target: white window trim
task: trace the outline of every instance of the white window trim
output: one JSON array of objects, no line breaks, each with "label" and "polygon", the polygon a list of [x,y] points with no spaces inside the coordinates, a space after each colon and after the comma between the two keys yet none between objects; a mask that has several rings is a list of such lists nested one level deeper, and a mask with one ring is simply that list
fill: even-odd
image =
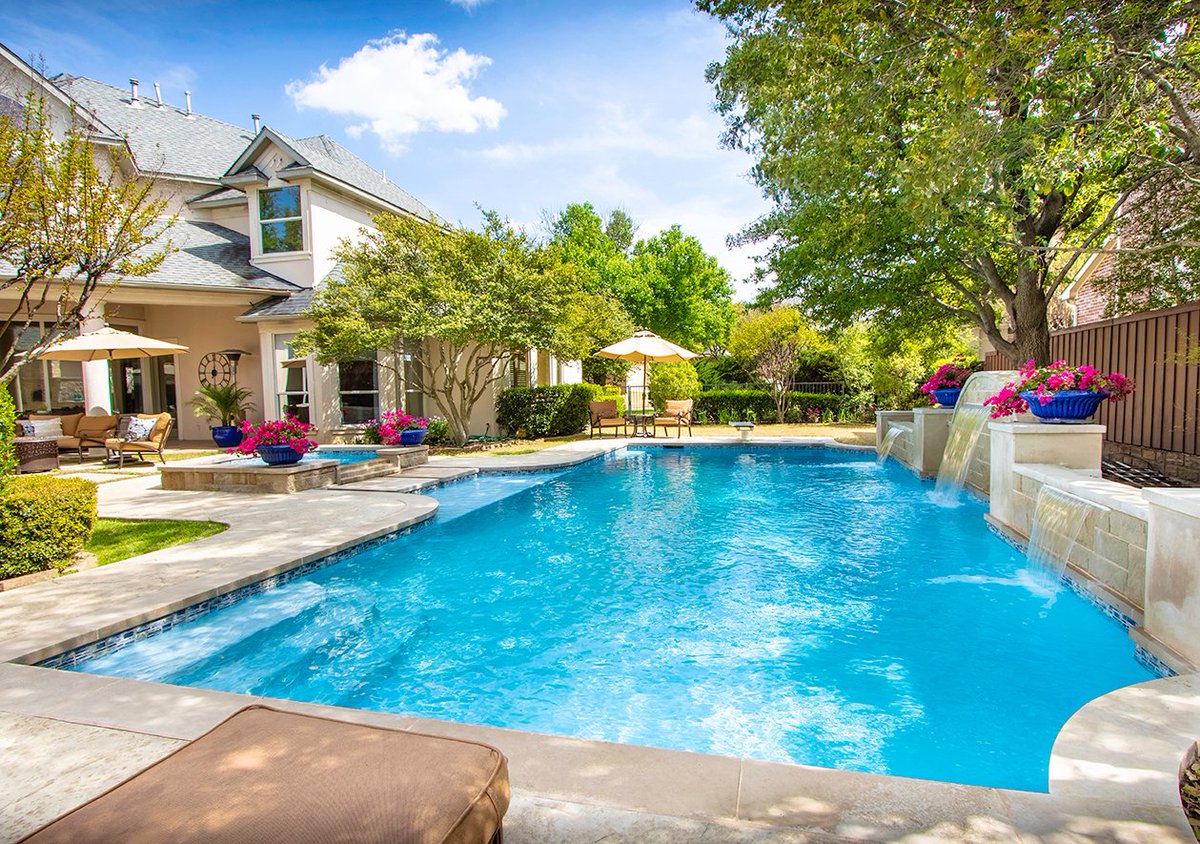
[{"label": "white window trim", "polygon": [[[302,185],[295,185],[283,183],[259,188],[255,193],[252,211],[254,222],[252,233],[252,247],[256,262],[269,262],[275,260],[286,260],[311,256],[311,244],[309,202],[309,191]],[[302,229],[302,249],[288,252],[264,252],[262,242],[262,226],[267,223],[285,222],[299,219]],[[278,218],[263,220],[260,216],[260,203],[259,194],[268,190],[275,190],[289,187],[299,188],[300,194],[300,215],[296,217]]]}]

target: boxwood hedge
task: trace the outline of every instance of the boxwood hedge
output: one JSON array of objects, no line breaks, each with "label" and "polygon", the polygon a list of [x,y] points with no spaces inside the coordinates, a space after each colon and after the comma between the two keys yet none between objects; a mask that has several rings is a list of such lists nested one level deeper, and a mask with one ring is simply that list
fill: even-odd
[{"label": "boxwood hedge", "polygon": [[0,579],[12,577],[53,568],[62,569],[68,567],[90,537],[96,518],[96,489],[94,484],[82,479],[33,475],[8,478],[0,489]]}]

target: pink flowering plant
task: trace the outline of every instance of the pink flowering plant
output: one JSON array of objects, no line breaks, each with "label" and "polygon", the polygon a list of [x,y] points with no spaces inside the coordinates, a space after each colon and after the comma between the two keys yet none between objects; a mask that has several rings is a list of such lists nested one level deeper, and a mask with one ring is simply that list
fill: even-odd
[{"label": "pink flowering plant", "polygon": [[1043,367],[1037,367],[1031,359],[1020,368],[1020,378],[1006,385],[995,395],[984,400],[985,405],[991,406],[991,418],[998,418],[1028,411],[1030,406],[1020,393],[1031,393],[1041,405],[1048,404],[1057,392],[1072,391],[1083,391],[1102,394],[1110,401],[1120,401],[1133,392],[1135,383],[1119,372],[1102,374],[1094,367],[1086,365],[1076,367],[1069,365],[1062,359]]},{"label": "pink flowering plant", "polygon": [[367,442],[375,444],[396,445],[401,442],[401,432],[407,430],[422,430],[427,429],[428,425],[426,418],[411,415],[400,409],[383,411],[379,419],[371,419],[366,422],[363,437]]},{"label": "pink flowering plant", "polygon": [[228,452],[254,456],[258,447],[268,445],[287,445],[297,452],[304,454],[317,448],[317,443],[308,437],[313,427],[290,414],[281,420],[267,420],[257,426],[244,420],[239,427],[243,434],[242,442]]},{"label": "pink flowering plant", "polygon": [[932,400],[934,391],[944,389],[960,389],[970,375],[974,373],[978,367],[978,363],[969,362],[964,358],[957,358],[942,365],[920,386],[920,390]]}]

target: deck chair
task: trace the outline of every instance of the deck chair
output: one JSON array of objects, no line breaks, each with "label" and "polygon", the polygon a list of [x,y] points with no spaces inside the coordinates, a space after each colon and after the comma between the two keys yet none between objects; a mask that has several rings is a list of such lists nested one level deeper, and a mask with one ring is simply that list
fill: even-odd
[{"label": "deck chair", "polygon": [[604,428],[612,428],[616,437],[616,428],[620,427],[623,435],[627,435],[628,421],[619,415],[617,409],[617,403],[615,399],[608,400],[594,400],[589,402],[589,414],[590,418],[589,431],[589,438],[594,437],[598,432],[602,435]]}]

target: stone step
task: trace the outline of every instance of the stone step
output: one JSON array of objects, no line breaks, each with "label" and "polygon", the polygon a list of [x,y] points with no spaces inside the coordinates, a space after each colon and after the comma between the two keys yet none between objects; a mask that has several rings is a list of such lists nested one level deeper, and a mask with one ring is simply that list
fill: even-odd
[{"label": "stone step", "polygon": [[388,477],[381,477],[342,484],[337,487],[338,490],[375,492],[412,493],[438,485],[438,479],[405,478],[393,475]]},{"label": "stone step", "polygon": [[423,465],[411,468],[404,469],[401,476],[411,478],[432,478],[447,481],[478,474],[477,468]]}]

